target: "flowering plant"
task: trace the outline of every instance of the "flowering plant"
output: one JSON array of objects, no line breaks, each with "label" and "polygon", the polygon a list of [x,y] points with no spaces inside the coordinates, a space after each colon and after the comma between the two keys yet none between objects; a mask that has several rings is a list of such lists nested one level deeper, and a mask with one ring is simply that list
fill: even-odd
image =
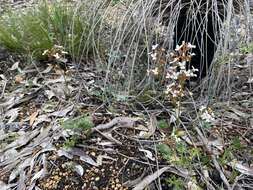
[{"label": "flowering plant", "polygon": [[55,45],[50,49],[45,50],[42,54],[43,56],[47,56],[48,60],[51,61],[55,60],[61,62],[65,63],[66,61],[67,63],[67,59],[65,59],[65,55],[69,54],[67,53],[69,52],[64,51],[64,47],[63,46]]},{"label": "flowering plant", "polygon": [[191,77],[195,77],[198,75],[194,74],[199,70],[193,67],[189,69],[187,67],[187,63],[191,62],[191,58],[196,54],[190,52],[195,46],[190,44],[183,41],[181,45],[177,45],[175,51],[171,53],[166,53],[165,49],[160,47],[157,45],[152,46],[152,53],[150,53],[152,60],[155,64],[155,69],[148,70],[148,74],[158,75],[161,76],[165,73],[165,78],[163,82],[166,86],[165,92],[169,97],[169,98],[175,105],[179,105],[179,103],[186,93],[185,86],[187,80],[190,80]]}]

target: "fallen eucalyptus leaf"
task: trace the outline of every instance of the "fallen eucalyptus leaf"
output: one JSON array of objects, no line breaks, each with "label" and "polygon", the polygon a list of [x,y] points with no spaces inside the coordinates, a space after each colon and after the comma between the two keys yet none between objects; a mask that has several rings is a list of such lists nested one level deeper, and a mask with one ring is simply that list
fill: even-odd
[{"label": "fallen eucalyptus leaf", "polygon": [[3,190],[11,190],[13,186],[14,187],[18,185],[16,183],[8,184],[3,183],[5,182],[0,181],[0,189]]},{"label": "fallen eucalyptus leaf", "polygon": [[74,170],[81,176],[83,176],[84,172],[84,170],[82,166],[80,165],[76,165]]},{"label": "fallen eucalyptus leaf", "polygon": [[155,157],[154,159],[152,152],[148,150],[143,149],[139,149],[139,151],[144,152],[146,157],[151,160],[154,161],[155,161]]},{"label": "fallen eucalyptus leaf", "polygon": [[19,69],[19,61],[18,61],[14,63],[10,69],[12,71]]},{"label": "fallen eucalyptus leaf", "polygon": [[8,124],[13,122],[18,118],[19,114],[20,108],[16,108],[12,109],[6,112],[5,114],[5,118],[8,117],[9,119],[7,123],[8,123]]},{"label": "fallen eucalyptus leaf", "polygon": [[132,189],[134,190],[142,190],[146,188],[147,186],[155,180],[166,171],[170,168],[169,167],[165,167],[160,169],[159,170],[152,174],[147,176],[138,184]]},{"label": "fallen eucalyptus leaf", "polygon": [[50,114],[50,116],[59,117],[65,117],[68,113],[72,111],[74,107],[74,105],[70,105],[72,106],[69,106],[59,111],[54,112]]},{"label": "fallen eucalyptus leaf", "polygon": [[37,180],[40,179],[45,176],[46,172],[44,168],[42,168],[39,172],[35,173],[36,174],[32,177],[31,181],[32,183]]},{"label": "fallen eucalyptus leaf", "polygon": [[236,160],[233,161],[228,164],[229,165],[234,169],[245,175],[253,176],[253,168],[248,167],[244,165],[240,162]]},{"label": "fallen eucalyptus leaf", "polygon": [[73,155],[72,155],[66,151],[62,149],[61,149],[57,151],[57,155],[60,157],[64,156],[69,159],[72,159],[73,157]]}]

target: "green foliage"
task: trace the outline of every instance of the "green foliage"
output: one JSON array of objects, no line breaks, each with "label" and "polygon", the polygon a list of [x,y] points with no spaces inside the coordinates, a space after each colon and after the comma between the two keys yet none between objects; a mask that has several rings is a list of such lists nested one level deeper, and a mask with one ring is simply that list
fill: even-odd
[{"label": "green foliage", "polygon": [[231,147],[234,151],[238,151],[242,149],[243,147],[243,145],[242,145],[239,137],[235,137],[232,139],[232,143]]},{"label": "green foliage", "polygon": [[87,138],[87,137],[90,133],[90,129],[94,127],[94,123],[92,122],[92,118],[88,116],[83,116],[81,117],[80,117],[68,120],[63,123],[62,126],[64,129],[71,130],[73,134],[68,138],[66,139],[64,143],[64,147],[73,147],[77,144],[81,142],[82,139]]},{"label": "green foliage", "polygon": [[169,123],[165,121],[167,120],[160,120],[158,123],[158,127],[162,129],[165,129],[171,127],[167,124]]},{"label": "green foliage", "polygon": [[202,121],[202,124],[203,128],[210,129],[213,127],[211,123],[204,121]]},{"label": "green foliage", "polygon": [[233,156],[236,155],[237,152],[241,152],[243,149],[244,148],[240,141],[239,137],[234,137],[232,140],[232,141],[229,147],[226,148],[224,152],[220,158],[220,160],[219,160],[222,165],[226,165],[227,163],[232,161],[235,157]]},{"label": "green foliage", "polygon": [[66,139],[63,145],[63,147],[68,148],[74,147],[75,145],[79,143],[81,139],[76,135],[72,136],[68,139]]},{"label": "green foliage", "polygon": [[112,5],[115,5],[121,1],[119,0],[112,0]]},{"label": "green foliage", "polygon": [[13,132],[14,133],[8,133],[6,138],[3,139],[5,140],[0,140],[0,148],[2,148],[16,140],[19,136],[17,133]]},{"label": "green foliage", "polygon": [[252,53],[253,51],[253,42],[249,43],[243,43],[240,47],[240,52],[243,54]]},{"label": "green foliage", "polygon": [[168,145],[164,144],[161,144],[157,145],[158,152],[159,151],[162,155],[164,159],[169,160],[171,155],[172,155],[172,150]]},{"label": "green foliage", "polygon": [[145,89],[138,97],[137,95],[137,100],[143,104],[145,105],[149,104],[154,101],[154,98],[158,96],[158,92],[154,90]]},{"label": "green foliage", "polygon": [[182,142],[177,142],[175,145],[169,146],[165,144],[161,144],[157,146],[158,150],[161,154],[163,158],[167,160],[168,162],[190,169],[192,168],[192,164],[197,157],[202,157],[201,150],[197,148],[192,148],[187,146],[187,144],[185,144]]},{"label": "green foliage", "polygon": [[34,5],[32,8],[28,8],[22,11],[10,11],[0,17],[0,44],[15,52],[24,53],[28,55],[32,54],[35,57],[40,59],[43,58],[42,54],[44,50],[51,49],[55,45],[62,45],[68,53],[74,58],[79,58],[84,55],[91,53],[93,48],[98,44],[94,37],[99,17],[95,14],[82,4],[68,3],[68,1],[64,0],[54,2],[50,2],[43,0],[38,5]]},{"label": "green foliage", "polygon": [[85,131],[90,130],[93,126],[94,128],[94,123],[92,122],[92,118],[88,116],[82,116],[84,117],[75,118],[67,121],[62,124],[63,128],[68,129],[83,131]]},{"label": "green foliage", "polygon": [[167,184],[171,187],[172,187],[173,190],[180,190],[185,189],[184,187],[184,183],[182,179],[174,175],[173,175],[165,180]]}]

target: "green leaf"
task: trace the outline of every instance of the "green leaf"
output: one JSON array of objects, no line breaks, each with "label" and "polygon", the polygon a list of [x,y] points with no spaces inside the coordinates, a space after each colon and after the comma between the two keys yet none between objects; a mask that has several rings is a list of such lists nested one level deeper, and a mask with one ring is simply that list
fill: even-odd
[{"label": "green leaf", "polygon": [[160,144],[156,146],[158,147],[157,148],[160,153],[161,153],[164,158],[165,159],[169,159],[171,156],[173,152],[172,151],[172,150],[168,145],[164,144]]},{"label": "green leaf", "polygon": [[75,129],[84,130],[88,130],[94,127],[94,123],[92,122],[92,118],[88,116],[83,116],[81,117],[68,120],[62,124],[63,128],[68,129]]}]

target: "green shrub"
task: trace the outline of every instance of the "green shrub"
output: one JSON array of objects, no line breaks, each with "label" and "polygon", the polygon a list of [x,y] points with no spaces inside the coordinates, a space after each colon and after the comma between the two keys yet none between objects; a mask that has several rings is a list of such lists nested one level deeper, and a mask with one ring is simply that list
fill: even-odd
[{"label": "green shrub", "polygon": [[62,124],[63,128],[67,129],[83,131],[88,130],[94,127],[94,124],[91,117],[87,116],[82,116],[84,117],[80,117],[68,120]]},{"label": "green shrub", "polygon": [[78,135],[73,135],[75,136],[72,136],[68,139],[66,139],[63,145],[63,147],[68,148],[72,148],[73,147],[80,142],[80,137],[76,136]]},{"label": "green shrub", "polygon": [[66,139],[63,145],[63,146],[67,148],[69,147],[73,147],[77,144],[81,142],[89,136],[92,128],[94,127],[94,124],[91,117],[89,116],[82,116],[76,118],[70,119],[62,123],[62,127],[66,130],[71,131],[72,134]]},{"label": "green shrub", "polygon": [[55,45],[63,46],[73,59],[80,58],[83,56],[89,55],[94,49],[98,49],[98,41],[95,36],[96,30],[99,24],[99,18],[98,13],[95,13],[89,10],[88,1],[81,3],[70,3],[66,0],[50,2],[44,0],[30,8],[27,8],[21,11],[20,10],[10,11],[0,17],[0,44],[12,51],[22,53],[33,56],[40,59],[43,58],[42,54],[45,50],[50,49]]},{"label": "green shrub", "polygon": [[240,52],[243,54],[252,53],[253,51],[253,42],[249,42],[251,43],[242,43],[240,47]]},{"label": "green shrub", "polygon": [[165,120],[160,120],[158,123],[158,127],[161,129],[165,129],[170,127],[167,121]]}]

